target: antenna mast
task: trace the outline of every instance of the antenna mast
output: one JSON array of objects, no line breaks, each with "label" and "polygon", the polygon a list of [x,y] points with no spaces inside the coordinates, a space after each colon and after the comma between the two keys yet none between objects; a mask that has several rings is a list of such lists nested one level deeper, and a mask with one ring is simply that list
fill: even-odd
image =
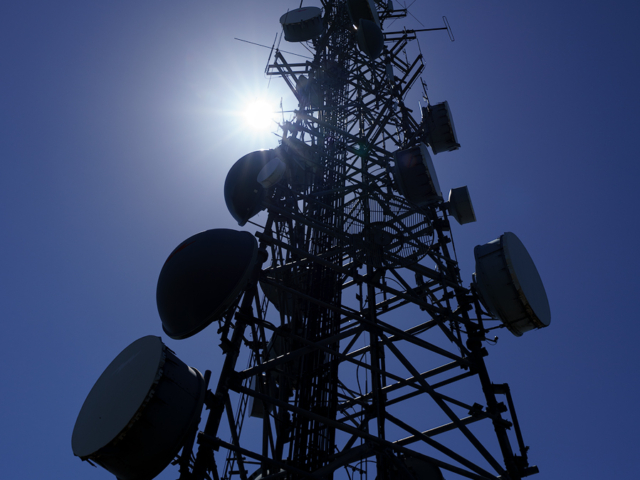
[{"label": "antenna mast", "polygon": [[[517,480],[539,471],[529,461],[508,385],[492,383],[485,363],[487,335],[492,328],[505,327],[517,336],[550,323],[549,307],[538,272],[520,240],[511,232],[475,249],[477,274],[469,287],[463,284],[452,244],[450,217],[463,224],[476,220],[467,187],[454,188],[444,200],[429,151],[438,154],[460,148],[448,103],[427,104],[418,120],[404,100],[425,69],[421,54],[409,62],[404,53],[418,31],[406,30],[383,33],[386,22],[407,16],[407,9],[394,9],[390,1],[356,0],[322,0],[323,8],[305,7],[287,12],[281,19],[287,42],[305,42],[314,59],[290,62],[279,48],[272,51],[266,73],[284,80],[300,106],[281,126],[282,140],[278,148],[249,153],[231,168],[225,184],[225,199],[231,214],[242,226],[264,209],[267,218],[253,240],[245,232],[217,229],[193,236],[175,249],[164,265],[158,284],[158,306],[165,332],[173,338],[187,338],[217,320],[225,362],[214,393],[208,390],[202,401],[210,410],[205,427],[198,435],[191,425],[180,438],[180,480],[337,479],[451,479],[455,478]],[[237,364],[241,349],[249,350],[250,364],[244,369]],[[83,457],[95,461],[99,451]]]}]

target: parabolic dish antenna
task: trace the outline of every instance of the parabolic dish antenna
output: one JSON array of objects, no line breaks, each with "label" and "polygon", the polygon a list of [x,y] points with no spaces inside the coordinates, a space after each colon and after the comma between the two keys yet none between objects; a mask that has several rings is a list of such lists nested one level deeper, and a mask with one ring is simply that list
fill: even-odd
[{"label": "parabolic dish antenna", "polygon": [[395,165],[393,171],[393,177],[400,193],[410,202],[421,207],[438,201],[442,199],[442,195],[434,166],[425,144],[421,142],[419,145],[405,150],[396,151],[394,154]]},{"label": "parabolic dish antenna", "polygon": [[366,54],[369,58],[374,59],[380,55],[384,46],[384,36],[381,29],[373,20],[368,20],[363,18],[359,20],[358,29],[356,33],[356,37],[358,45],[361,51]]},{"label": "parabolic dish antenna", "polygon": [[302,42],[310,40],[316,37],[322,33],[324,28],[322,18],[322,12],[320,8],[316,7],[305,7],[292,10],[281,16],[280,21],[283,27],[285,40],[291,42]]},{"label": "parabolic dish antenna", "polygon": [[258,176],[263,168],[275,157],[274,150],[259,150],[248,154],[239,159],[230,169],[225,180],[224,191],[225,202],[232,217],[242,226],[251,218],[257,214],[263,209],[262,202],[266,196],[265,188],[258,181]]},{"label": "parabolic dish antenna", "polygon": [[548,326],[550,322],[550,309],[543,283],[533,261],[522,243],[514,233],[507,232],[497,239],[484,245],[475,247],[474,254],[476,261],[476,279],[479,292],[485,305],[494,316],[498,317],[513,334],[520,336],[527,331]]},{"label": "parabolic dish antenna", "polygon": [[286,171],[286,164],[280,159],[275,157],[262,168],[257,177],[257,181],[265,188],[269,188],[276,184],[284,175]]},{"label": "parabolic dish antenna", "polygon": [[226,229],[213,229],[194,235],[180,244],[168,257],[159,275],[156,295],[157,305],[164,331],[173,339],[183,339],[194,335],[222,316],[226,310],[238,297],[248,282],[257,260],[258,246],[256,240],[250,233]]},{"label": "parabolic dish antenna", "polygon": [[450,190],[448,202],[449,204],[448,208],[450,213],[460,225],[477,221],[470,195],[467,186],[455,188]]},{"label": "parabolic dish antenna", "polygon": [[205,393],[204,379],[199,372],[183,363],[164,345],[159,337],[146,336],[132,343],[115,358],[99,378],[87,397],[78,416],[72,435],[72,447],[74,454],[84,460],[89,459],[114,474],[120,480],[148,480],[159,474],[173,459],[183,445],[186,436],[199,420]]},{"label": "parabolic dish antenna", "polygon": [[380,22],[376,6],[375,5],[374,0],[347,0],[347,6],[353,25],[359,25],[360,20],[364,19],[372,21],[380,28]]},{"label": "parabolic dish antenna", "polygon": [[436,154],[447,151],[452,151],[460,148],[449,104],[447,101],[432,105],[422,108],[422,124],[425,140],[431,147],[434,154]]}]

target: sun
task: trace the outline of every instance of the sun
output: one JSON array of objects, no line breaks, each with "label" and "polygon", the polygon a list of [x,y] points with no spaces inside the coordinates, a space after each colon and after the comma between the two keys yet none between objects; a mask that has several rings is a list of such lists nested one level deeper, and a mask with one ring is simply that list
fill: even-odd
[{"label": "sun", "polygon": [[244,109],[243,114],[245,122],[248,126],[255,130],[263,131],[274,127],[276,123],[277,106],[275,103],[263,98],[259,98],[248,102]]}]

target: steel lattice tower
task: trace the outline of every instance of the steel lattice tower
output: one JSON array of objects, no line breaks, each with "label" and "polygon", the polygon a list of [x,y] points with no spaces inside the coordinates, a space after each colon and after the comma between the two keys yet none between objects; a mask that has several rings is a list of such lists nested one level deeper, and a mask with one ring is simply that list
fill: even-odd
[{"label": "steel lattice tower", "polygon": [[[291,64],[277,49],[266,73],[282,77],[300,104],[292,120],[282,125],[282,150],[307,161],[274,188],[264,203],[268,214],[263,231],[256,234],[269,258],[260,276],[264,299],[254,290],[247,291],[238,314],[229,313],[221,331],[237,333],[251,327],[245,342],[252,351],[252,365],[244,370],[223,372],[220,384],[242,395],[238,411],[227,412],[233,437],[229,443],[206,431],[200,440],[228,450],[221,478],[348,478],[338,471],[346,471],[349,478],[395,478],[433,465],[466,478],[520,478],[537,471],[529,466],[507,386],[491,384],[484,362],[485,315],[474,291],[463,286],[457,263],[451,252],[451,234],[445,201],[418,208],[399,195],[392,178],[393,151],[418,145],[425,132],[403,100],[424,69],[421,55],[409,64],[400,55],[416,36],[414,31],[386,33],[383,53],[374,60],[358,49],[346,1],[323,1],[326,32],[312,41],[313,61]],[[262,446],[260,450],[243,449],[241,427],[248,414],[247,402],[261,402]],[[426,409],[439,409],[446,421],[423,425],[419,418],[403,418],[405,403],[419,399]],[[384,318],[390,312],[413,305],[411,328],[398,328]],[[497,449],[473,434],[470,425],[482,421],[492,423]],[[438,441],[438,435],[456,432],[465,446],[460,453]],[[451,385],[465,383],[464,398],[455,398],[440,391]],[[264,319],[267,303],[279,310],[278,326]],[[520,453],[514,454],[506,431],[514,425]],[[407,15],[404,10],[380,11],[380,21]],[[218,387],[218,403],[231,407],[227,389]],[[512,421],[502,417],[508,408],[495,397],[506,393]]]},{"label": "steel lattice tower", "polygon": [[[507,311],[516,300],[501,297],[506,288],[486,279],[509,269],[512,283],[536,267],[513,233],[475,249],[476,258],[506,259],[503,267],[490,265],[468,287],[463,284],[452,243],[450,215],[461,222],[459,209],[467,204],[442,199],[425,145],[436,153],[459,147],[456,140],[443,150],[431,117],[438,108],[427,103],[419,120],[404,100],[424,70],[422,55],[409,61],[405,49],[416,37],[416,30],[386,31],[384,25],[408,13],[383,0],[322,0],[322,16],[300,16],[316,23],[309,27],[297,20],[294,26],[318,30],[305,41],[314,59],[290,63],[280,49],[272,49],[266,74],[282,78],[298,101],[298,109],[280,125],[281,143],[276,149],[249,154],[233,165],[224,188],[228,208],[241,225],[264,209],[256,241],[247,232],[210,231],[208,247],[190,247],[198,236],[181,243],[168,258],[158,284],[158,305],[166,334],[178,339],[189,337],[217,319],[225,361],[214,391],[206,390],[212,375],[207,371],[199,391],[194,386],[190,403],[197,412],[181,422],[180,480],[337,479],[449,479],[456,478],[518,480],[539,470],[530,465],[508,385],[492,383],[485,364],[487,331],[504,325],[515,334],[549,325],[548,303],[542,287],[539,305],[528,302],[521,286],[516,287],[524,321]],[[192,324],[172,330],[175,321],[189,323],[197,281],[210,273],[197,270],[214,246],[245,242],[255,245],[248,267],[224,267],[242,273],[219,300]],[[83,459],[104,460],[104,449],[96,449],[91,414],[101,411],[102,399],[92,404],[89,397],[76,425],[75,453]],[[153,357],[161,341],[147,336],[113,361],[119,371],[127,362],[125,353],[143,348]],[[165,375],[165,352],[145,402],[115,441],[121,442],[154,394],[158,377]],[[198,433],[198,397],[210,409],[204,429]],[[131,460],[133,445],[121,453],[133,470],[144,470],[145,459]],[[170,449],[152,470],[158,473],[175,455]],[[215,279],[207,292],[224,289],[224,280]],[[250,361],[244,370],[238,361],[244,350]],[[416,186],[412,171],[429,182]],[[182,374],[196,385],[199,373]],[[224,263],[225,252],[209,263]],[[102,386],[111,390],[112,382],[101,378]],[[509,265],[509,255],[521,265]]]}]

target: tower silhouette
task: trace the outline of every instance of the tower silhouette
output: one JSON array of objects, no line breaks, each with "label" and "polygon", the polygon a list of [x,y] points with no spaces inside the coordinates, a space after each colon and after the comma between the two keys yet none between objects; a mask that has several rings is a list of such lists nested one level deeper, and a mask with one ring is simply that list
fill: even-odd
[{"label": "tower silhouette", "polygon": [[[446,201],[441,191],[431,156],[460,148],[448,102],[433,104],[427,99],[418,116],[404,101],[425,70],[421,54],[411,60],[406,56],[406,45],[416,40],[417,30],[391,29],[391,24],[408,13],[383,0],[323,0],[323,8],[305,7],[290,11],[281,18],[286,41],[304,42],[313,59],[290,62],[279,48],[272,49],[266,74],[282,78],[298,101],[298,108],[280,126],[279,147],[246,154],[230,170],[225,183],[225,200],[231,215],[243,226],[261,212],[256,234],[216,228],[191,237],[175,249],[163,267],[158,284],[158,306],[165,332],[173,338],[186,338],[217,321],[225,360],[214,390],[207,390],[211,375],[207,371],[188,404],[205,405],[210,410],[202,431],[196,432],[200,413],[181,421],[182,429],[158,465],[166,465],[180,449],[180,479],[397,479],[520,479],[538,471],[530,465],[508,385],[492,383],[484,360],[489,329],[506,328],[516,335],[549,325],[550,315],[544,287],[524,246],[511,232],[475,249],[476,275],[469,286],[464,286],[453,246],[450,218],[461,224],[476,221],[467,187],[454,188]],[[147,479],[154,473],[116,472],[118,478]],[[76,455],[97,461],[104,456],[74,447]],[[248,350],[249,364],[243,368],[239,363],[242,350]],[[141,453],[130,464],[146,462]]]}]

